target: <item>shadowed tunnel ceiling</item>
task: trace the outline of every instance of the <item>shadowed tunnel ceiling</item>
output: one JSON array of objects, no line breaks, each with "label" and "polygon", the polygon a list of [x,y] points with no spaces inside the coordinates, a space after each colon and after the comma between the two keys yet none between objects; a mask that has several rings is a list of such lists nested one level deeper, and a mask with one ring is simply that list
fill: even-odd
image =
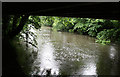
[{"label": "shadowed tunnel ceiling", "polygon": [[15,14],[28,14],[32,15],[49,16],[57,16],[74,17],[92,18],[105,19],[115,19],[120,20],[120,11],[119,6],[120,8],[120,3],[118,2],[108,2],[110,3],[104,2],[68,2],[70,3],[66,2],[48,2],[50,3],[42,2],[19,2],[15,3],[17,2],[11,3],[3,2],[2,5],[2,13],[3,15],[10,14],[10,15]]}]

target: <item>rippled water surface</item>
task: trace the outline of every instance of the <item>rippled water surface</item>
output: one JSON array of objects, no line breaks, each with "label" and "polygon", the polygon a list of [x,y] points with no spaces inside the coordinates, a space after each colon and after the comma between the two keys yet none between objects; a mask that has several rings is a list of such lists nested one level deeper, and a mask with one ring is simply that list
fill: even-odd
[{"label": "rippled water surface", "polygon": [[34,61],[33,65],[32,66],[33,70],[31,72],[33,73],[31,74],[46,75],[46,70],[51,70],[51,74],[54,75],[119,75],[120,71],[120,46],[116,44],[107,45],[103,45],[96,43],[95,42],[95,38],[83,35],[76,34],[72,33],[62,32],[58,32],[52,31],[50,27],[42,27],[40,31],[36,31],[37,35],[38,48],[38,52],[37,57]]}]

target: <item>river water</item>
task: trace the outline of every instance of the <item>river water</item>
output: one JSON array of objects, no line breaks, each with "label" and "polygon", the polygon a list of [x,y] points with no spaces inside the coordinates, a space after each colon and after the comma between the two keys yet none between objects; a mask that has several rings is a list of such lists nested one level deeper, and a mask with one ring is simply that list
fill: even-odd
[{"label": "river water", "polygon": [[41,30],[36,30],[38,46],[38,52],[36,56],[37,57],[32,65],[32,70],[31,72],[34,76],[35,74],[40,75],[45,75],[47,74],[46,70],[51,70],[51,75],[119,75],[120,73],[120,45],[117,44],[103,45],[96,43],[95,42],[95,38],[84,35],[74,34],[76,33],[60,32],[52,31],[50,27],[42,27]]}]

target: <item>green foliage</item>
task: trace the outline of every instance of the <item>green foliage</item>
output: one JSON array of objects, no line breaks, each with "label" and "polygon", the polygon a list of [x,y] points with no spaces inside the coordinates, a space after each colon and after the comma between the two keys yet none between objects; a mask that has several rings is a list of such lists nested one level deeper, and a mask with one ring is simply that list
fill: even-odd
[{"label": "green foliage", "polygon": [[102,26],[98,24],[101,20],[102,21],[100,18],[98,22],[98,19],[82,18],[78,20],[80,20],[74,27],[74,31],[75,29],[78,33],[82,34],[80,33],[84,34],[88,34],[90,36],[96,36],[99,28],[103,27]]},{"label": "green foliage", "polygon": [[98,40],[96,40],[96,42],[104,44],[110,43],[110,38],[107,37],[109,36],[107,30],[105,28],[105,30],[98,33],[96,37]]},{"label": "green foliage", "polygon": [[38,17],[40,18],[41,25],[46,26],[52,26],[53,22],[53,17],[49,16],[42,16]]},{"label": "green foliage", "polygon": [[[71,31],[69,29],[73,29],[75,21],[76,21],[75,18],[61,17],[53,17],[54,21],[53,26],[52,24],[54,30],[55,29],[61,31]],[[72,31],[73,31],[74,30],[72,30]]]},{"label": "green foliage", "polygon": [[73,29],[69,29],[69,32],[73,33],[75,31]]},{"label": "green foliage", "polygon": [[40,17],[38,16],[29,16],[28,23],[26,24],[31,24],[37,29],[41,28],[41,23],[40,25],[41,21],[40,23]]},{"label": "green foliage", "polygon": [[78,22],[74,27],[74,30],[81,34],[85,34],[87,32],[86,28],[87,30],[87,26],[86,25],[81,23],[82,22]]},{"label": "green foliage", "polygon": [[62,31],[70,32],[74,32],[79,34],[88,35],[92,37],[96,37],[97,38],[96,42],[104,44],[109,44],[111,42],[120,41],[120,22],[117,20],[111,20],[101,19],[85,18],[76,18],[66,17],[62,17],[52,16],[54,17],[46,16],[40,16],[41,22],[41,24],[46,25],[52,25],[53,30]]},{"label": "green foliage", "polygon": [[111,42],[112,40],[112,42],[117,41],[119,41],[120,37],[120,29],[107,29],[109,30],[105,29],[104,30],[98,33],[96,37],[97,38],[96,42],[104,44],[107,44]]}]

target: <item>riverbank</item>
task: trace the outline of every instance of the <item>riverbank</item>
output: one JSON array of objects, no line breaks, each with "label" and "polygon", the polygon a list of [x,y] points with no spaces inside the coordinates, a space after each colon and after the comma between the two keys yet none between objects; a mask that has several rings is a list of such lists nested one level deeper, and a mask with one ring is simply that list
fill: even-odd
[{"label": "riverbank", "polygon": [[45,16],[40,16],[41,20],[41,24],[43,25],[52,26],[54,30],[61,31],[63,31],[73,33],[77,33],[83,35],[87,35],[91,37],[95,37],[96,38],[96,42],[99,43],[104,44],[102,45],[110,44],[112,42],[120,42],[120,25],[119,27],[120,23],[119,20],[113,20],[101,19],[85,18],[77,18],[65,17]]}]

